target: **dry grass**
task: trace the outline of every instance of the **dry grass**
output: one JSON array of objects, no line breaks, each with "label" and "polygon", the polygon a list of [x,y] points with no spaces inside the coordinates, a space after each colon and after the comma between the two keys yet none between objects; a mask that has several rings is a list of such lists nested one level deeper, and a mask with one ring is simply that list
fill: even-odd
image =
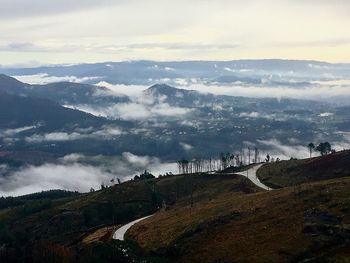
[{"label": "dry grass", "polygon": [[[128,237],[137,241],[146,252],[164,253],[168,256],[178,255],[177,260],[183,262],[215,262],[219,260],[238,262],[289,262],[304,253],[320,253],[314,251],[315,247],[322,247],[324,239],[330,238],[325,236],[306,234],[304,230],[306,225],[305,213],[314,209],[326,212],[340,219],[340,226],[350,223],[350,200],[349,196],[350,188],[350,179],[346,178],[307,184],[297,187],[292,187],[274,191],[251,194],[224,194],[213,201],[203,201],[198,203],[192,208],[188,206],[182,207],[176,206],[172,209],[158,214],[132,227],[128,233]],[[328,245],[322,251],[327,257],[332,257],[335,247]]]},{"label": "dry grass", "polygon": [[105,227],[98,229],[91,233],[85,236],[82,240],[82,244],[84,244],[84,245],[99,241],[104,241],[112,239],[113,235],[113,234],[117,228],[121,226],[119,225],[117,226],[111,226]]},{"label": "dry grass", "polygon": [[321,157],[317,157],[308,159],[283,161],[275,163],[270,163],[265,165],[259,169],[257,174],[260,180],[265,184],[273,188],[279,188],[314,181],[327,180],[329,179],[350,176],[350,151],[343,151]]}]

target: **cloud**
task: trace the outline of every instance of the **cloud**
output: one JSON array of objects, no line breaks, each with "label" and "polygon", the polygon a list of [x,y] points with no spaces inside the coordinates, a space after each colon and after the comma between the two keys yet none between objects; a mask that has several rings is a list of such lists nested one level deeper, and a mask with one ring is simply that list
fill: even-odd
[{"label": "cloud", "polygon": [[84,130],[78,129],[75,131],[70,133],[66,132],[56,132],[40,134],[34,134],[25,138],[25,141],[29,143],[55,142],[78,140],[90,138],[91,139],[102,139],[106,140],[112,139],[121,135],[126,134],[119,127],[109,126],[102,126],[99,130],[93,131],[90,129],[86,129]]},{"label": "cloud", "polygon": [[217,95],[240,96],[246,97],[261,98],[271,97],[274,98],[288,98],[318,100],[327,100],[332,99],[335,101],[346,97],[350,97],[350,92],[349,85],[341,84],[340,83],[347,83],[347,79],[338,84],[333,81],[329,83],[326,81],[320,82],[308,87],[298,88],[282,86],[256,85],[243,85],[242,83],[220,84],[212,84],[214,85],[199,83],[180,87],[189,90],[193,90],[204,93],[211,93]]},{"label": "cloud", "polygon": [[32,43],[26,42],[12,42],[14,43],[9,43],[4,45],[0,45],[0,51],[6,51],[23,52],[48,51],[48,50],[42,47],[40,47]]},{"label": "cloud", "polygon": [[3,137],[11,137],[19,133],[30,130],[34,129],[38,126],[24,126],[26,127],[22,127],[13,129],[9,129],[1,130],[0,128],[0,138]]},{"label": "cloud", "polygon": [[21,169],[23,170],[18,171],[11,175],[4,177],[0,177],[0,196],[17,196],[45,190],[60,189],[83,192],[87,192],[92,187],[96,189],[100,188],[101,183],[110,181],[107,179],[113,177],[109,174],[103,172],[99,169],[91,166],[84,166],[79,164],[63,165],[46,164],[38,167],[31,166]]},{"label": "cloud", "polygon": [[87,9],[91,8],[95,8],[101,6],[107,6],[113,4],[113,2],[108,0],[102,0],[98,1],[90,0],[77,0],[73,1],[65,0],[52,0],[48,2],[43,1],[39,0],[2,0],[1,3],[0,15],[1,19],[11,19],[20,17],[22,18],[28,16],[46,16],[54,14],[74,12],[74,11]]},{"label": "cloud", "polygon": [[147,169],[149,171],[155,175],[156,176],[170,172],[175,173],[177,172],[177,164],[174,162],[167,162],[165,163],[161,162],[159,158],[147,156],[138,156],[129,152],[124,152],[122,155],[125,160],[133,167],[134,167],[135,171],[136,172],[140,173]]},{"label": "cloud", "polygon": [[[234,49],[238,47],[240,45],[236,44],[214,44],[192,43],[187,43],[183,42],[182,44],[181,42],[175,43],[168,42],[166,43],[149,43],[131,44],[123,46],[116,46],[108,47],[113,50],[114,49],[118,50],[121,49],[155,49],[176,50],[199,50],[197,49],[204,50],[227,49]],[[174,71],[174,69],[169,67],[165,67],[164,70],[169,71]]]},{"label": "cloud", "polygon": [[[136,91],[132,91],[130,96],[131,102],[127,103],[120,103],[109,105],[100,106],[82,105],[64,105],[65,107],[75,109],[86,112],[92,114],[96,116],[100,116],[112,119],[137,120],[144,120],[148,118],[175,117],[183,116],[192,112],[194,109],[182,107],[172,106],[164,102],[167,97],[165,96],[154,97],[153,95],[143,93],[144,89],[140,94],[140,90]],[[115,95],[119,94],[127,94],[129,89],[132,89],[126,85],[114,85],[114,87],[119,86],[111,91],[116,92]],[[100,94],[104,96],[106,94]]]},{"label": "cloud", "polygon": [[175,116],[185,115],[191,112],[192,110],[192,109],[180,107],[172,106],[166,103],[162,103],[157,105],[156,106],[151,108],[151,110],[150,110],[152,114],[160,116],[166,116],[170,117]]},{"label": "cloud", "polygon": [[318,115],[321,117],[329,117],[334,115],[334,114],[329,112],[325,112]]},{"label": "cloud", "polygon": [[79,161],[79,160],[84,158],[84,155],[75,153],[70,154],[66,155],[60,159],[63,163],[67,163],[74,162],[72,163]]},{"label": "cloud", "polygon": [[350,149],[350,132],[344,132],[340,131],[335,133],[341,136],[340,137],[338,141],[332,142],[332,148],[338,151],[346,149]]},{"label": "cloud", "polygon": [[[121,104],[114,105],[111,110],[114,111],[115,109],[115,113],[123,119],[128,120],[142,120],[150,117],[151,116],[151,112],[147,109],[145,105],[136,103],[125,103]],[[112,115],[107,115],[107,117],[108,117]],[[109,110],[111,113],[110,109]]]},{"label": "cloud", "polygon": [[[193,90],[202,93],[209,93],[217,95],[239,96],[259,98],[264,98],[268,97],[277,98],[291,98],[300,99],[321,100],[325,101],[331,99],[334,101],[343,100],[347,97],[350,97],[350,79],[340,79],[325,81],[312,81],[306,86],[298,87],[293,87],[292,85],[274,86],[269,83],[253,85],[239,82],[229,83],[212,84],[204,83],[208,80],[194,79],[176,79],[168,79],[167,83],[177,86],[179,88],[187,90]],[[100,86],[105,86],[119,94],[125,94],[137,98],[145,100],[145,96],[142,96],[142,92],[147,89],[147,86],[142,86],[114,85],[104,82]],[[167,82],[164,80],[153,80],[154,83],[161,82]],[[155,98],[149,97],[150,103],[153,103]]]},{"label": "cloud", "polygon": [[93,80],[97,80],[103,77],[94,76],[90,77],[84,77],[80,78],[75,76],[59,76],[61,77],[55,76],[50,76],[46,73],[37,73],[39,74],[29,75],[19,75],[11,76],[22,82],[30,84],[41,84],[39,85],[57,82],[67,82],[82,83]]},{"label": "cloud", "polygon": [[282,121],[288,119],[286,118],[291,117],[283,114],[282,115],[272,114],[270,114],[266,113],[262,114],[258,112],[241,112],[240,114],[239,112],[239,117],[244,118],[254,118],[252,119],[261,118],[271,120],[278,120]]},{"label": "cloud", "polygon": [[266,149],[265,151],[269,153],[271,156],[275,156],[277,159],[277,157],[281,159],[290,159],[291,157],[300,159],[307,158],[309,155],[309,151],[306,146],[296,145],[286,145],[275,139],[272,139],[268,140],[257,140],[257,142],[265,147]]},{"label": "cloud", "polygon": [[189,144],[182,142],[179,143],[182,148],[187,151],[189,151],[193,149],[193,146]]},{"label": "cloud", "polygon": [[[305,146],[298,144],[300,141],[294,138],[287,139],[292,145],[287,145],[276,139],[264,140],[257,140],[256,142],[261,145],[259,146],[264,149],[260,151],[262,155],[268,154],[272,157],[287,160],[291,158],[291,157],[300,159],[309,158],[310,154],[309,149]],[[336,132],[340,135],[339,139],[331,142],[332,148],[336,150],[336,151],[340,151],[346,149],[350,149],[350,132]],[[321,155],[317,152],[313,152],[313,156],[317,156]],[[315,143],[317,146],[321,141]]]},{"label": "cloud", "polygon": [[102,81],[95,84],[98,86],[105,87],[107,88],[116,94],[123,94],[132,97],[137,97],[141,96],[144,91],[149,87],[145,85],[132,85],[116,84],[114,85],[104,81]]},{"label": "cloud", "polygon": [[[118,178],[122,181],[128,180],[147,169],[155,175],[164,174],[167,172],[177,173],[177,163],[163,163],[157,158],[149,156],[139,156],[129,152],[125,152],[120,156],[87,156],[75,153],[67,155],[58,159],[56,163],[47,163],[40,166],[30,166],[22,167],[18,170],[0,178],[0,196],[17,196],[45,190],[58,189],[63,189],[72,191],[87,192],[92,188],[99,189],[102,183],[109,185],[111,179]],[[9,167],[1,165],[0,171],[9,171]]]},{"label": "cloud", "polygon": [[[348,60],[349,43],[344,35],[350,23],[348,13],[349,3],[341,0],[327,1],[312,1],[268,0],[263,3],[258,0],[236,1],[221,0],[215,1],[173,1],[151,0],[147,1],[125,0],[111,1],[77,0],[73,1],[59,0],[44,1],[40,0],[2,0],[0,13],[2,40],[8,48],[6,56],[2,56],[2,63],[9,64],[24,62],[36,59],[45,63],[68,63],[134,59],[187,60],[224,60],[242,58],[255,58],[278,57],[344,61]],[[28,50],[26,55],[17,50]],[[49,54],[41,51],[49,49]]]},{"label": "cloud", "polygon": [[61,132],[52,132],[54,133],[36,134],[35,134],[25,138],[26,142],[31,143],[35,143],[61,141],[66,141],[82,139],[84,138],[84,136],[80,134],[75,132],[71,133]]},{"label": "cloud", "polygon": [[261,114],[258,112],[243,112],[239,114],[239,117],[253,118],[257,118],[261,117]]},{"label": "cloud", "polygon": [[129,152],[124,152],[122,155],[125,160],[129,162],[129,163],[137,166],[138,167],[147,167],[150,163],[155,161],[157,162],[160,160],[156,158],[152,158],[148,156],[138,156],[133,154]]}]

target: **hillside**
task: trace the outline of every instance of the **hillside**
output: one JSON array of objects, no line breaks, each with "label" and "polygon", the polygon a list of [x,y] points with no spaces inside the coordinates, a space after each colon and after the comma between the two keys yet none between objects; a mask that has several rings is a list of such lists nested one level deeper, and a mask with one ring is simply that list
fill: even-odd
[{"label": "hillside", "polygon": [[0,92],[13,93],[19,93],[27,87],[25,86],[29,86],[30,85],[21,82],[16,79],[6,75],[2,74],[0,74]]},{"label": "hillside", "polygon": [[38,98],[11,95],[6,93],[0,93],[0,128],[14,128],[35,125],[41,122],[45,123],[45,126],[49,128],[54,128],[61,129],[68,125],[80,124],[82,126],[92,126],[101,125],[107,121],[105,120],[86,113],[71,109],[65,108],[54,102],[49,100]]},{"label": "hillside", "polygon": [[176,262],[342,262],[350,256],[350,246],[348,241],[350,237],[349,225],[350,221],[350,203],[349,198],[350,178],[312,183],[298,187],[292,187],[279,190],[243,195],[224,194],[213,200],[204,200],[198,203],[194,207],[186,206],[176,206],[172,209],[158,214],[141,222],[133,227],[127,232],[128,238],[136,241],[146,253],[155,254]]},{"label": "hillside", "polygon": [[294,185],[302,183],[324,180],[343,177],[350,175],[350,150],[339,152],[322,157],[317,157],[309,159],[295,160],[283,161],[275,163],[266,164],[258,171],[257,175],[263,183],[273,188],[277,188]]},{"label": "hillside", "polygon": [[6,75],[0,74],[0,92],[4,92],[9,94],[16,95],[38,98],[46,99],[57,102],[57,103],[62,105],[97,104],[124,103],[129,102],[129,98],[123,95],[118,95],[114,94],[111,96],[111,91],[107,88],[86,84],[66,82],[60,82],[43,85],[32,85],[18,81],[16,79]]},{"label": "hillside", "polygon": [[[0,245],[5,248],[0,255],[0,259],[9,262],[16,262],[16,255],[22,255],[21,260],[46,262],[53,260],[72,262],[130,262],[131,258],[133,262],[318,262],[342,262],[350,256],[350,212],[349,192],[350,188],[350,177],[343,177],[339,170],[347,171],[346,157],[349,152],[341,152],[333,155],[298,161],[306,163],[327,163],[327,174],[331,174],[334,179],[326,180],[330,177],[316,176],[316,172],[311,176],[307,176],[306,166],[300,166],[299,173],[304,175],[305,183],[272,191],[263,191],[254,185],[243,176],[231,174],[202,174],[169,176],[138,181],[129,181],[106,189],[77,196],[71,196],[55,199],[22,197],[0,211]],[[132,227],[126,234],[126,241],[111,240],[113,232],[121,225],[150,214],[155,215]],[[280,163],[266,164],[272,169],[277,169]]]},{"label": "hillside", "polygon": [[[92,251],[85,245],[87,236],[97,230],[109,226],[109,231],[113,230],[116,225],[120,225],[142,216],[154,213],[165,204],[170,207],[176,203],[180,205],[196,204],[202,200],[211,200],[224,193],[229,193],[240,195],[261,191],[243,177],[230,175],[222,175],[216,176],[194,175],[192,176],[173,176],[134,182],[127,182],[104,190],[82,195],[78,197],[53,200],[35,200],[11,209],[0,210],[0,244],[6,248],[2,258],[11,263],[16,255],[24,255],[27,260],[34,258],[47,256],[46,260],[52,260],[52,257],[59,257],[72,260],[78,251],[80,259]],[[34,251],[28,253],[28,249],[33,246],[38,246]],[[59,254],[63,246],[67,254]],[[113,243],[106,243],[106,247],[116,245]],[[46,255],[48,249],[51,256]]]}]

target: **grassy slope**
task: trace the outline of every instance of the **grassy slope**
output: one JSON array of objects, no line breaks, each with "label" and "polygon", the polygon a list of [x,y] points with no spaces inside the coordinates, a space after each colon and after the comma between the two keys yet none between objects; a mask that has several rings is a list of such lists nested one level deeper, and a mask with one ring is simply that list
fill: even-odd
[{"label": "grassy slope", "polygon": [[257,175],[263,183],[273,188],[277,188],[294,185],[307,182],[317,181],[348,176],[350,175],[350,151],[342,151],[327,156],[308,159],[298,160],[283,161],[276,163],[267,164],[260,168]]},{"label": "grassy slope", "polygon": [[154,216],[132,227],[128,233],[129,238],[136,240],[146,252],[157,253],[180,262],[291,262],[303,259],[318,257],[314,262],[321,262],[332,258],[342,261],[350,255],[350,247],[346,240],[350,238],[350,201],[349,197],[350,185],[350,178],[345,178],[319,182],[268,192],[255,193],[247,195],[240,195],[224,194],[212,201],[202,201],[196,204],[193,208],[180,206],[165,212],[161,212]]},{"label": "grassy slope", "polygon": [[[39,200],[36,204],[27,204],[14,208],[0,211],[0,245],[4,244],[15,254],[26,254],[30,258],[31,249],[30,245],[42,240],[52,249],[47,243],[61,245],[65,248],[75,249],[80,247],[81,242],[87,235],[106,225],[122,224],[143,216],[153,213],[162,205],[163,201],[170,205],[176,203],[185,205],[190,203],[191,192],[193,192],[193,199],[195,203],[201,200],[210,200],[223,193],[240,192],[254,192],[261,191],[244,178],[237,176],[222,175],[214,176],[196,175],[198,176],[175,176],[136,182],[129,182],[96,192],[82,195],[76,198],[56,200],[55,202],[43,203]],[[39,250],[43,250],[42,246]]]},{"label": "grassy slope", "polygon": [[[129,182],[93,193],[65,199],[31,202],[15,208],[0,210],[0,245],[4,245],[14,255],[27,255],[27,259],[31,257],[31,253],[37,253],[36,258],[43,258],[42,251],[48,251],[56,257],[63,254],[68,262],[88,244],[92,244],[93,249],[84,254],[84,259],[94,256],[98,262],[109,262],[111,258],[103,261],[100,257],[118,249],[119,243],[113,242],[96,243],[95,240],[105,240],[111,230],[97,231],[108,226],[113,227],[155,212],[166,202],[167,207],[164,211],[132,228],[128,234],[131,239],[137,241],[145,251],[156,253],[167,258],[185,261],[210,262],[222,259],[234,260],[240,262],[286,262],[301,257],[311,257],[321,249],[330,258],[335,248],[338,257],[349,257],[348,247],[340,249],[337,245],[342,244],[343,237],[350,238],[345,226],[350,223],[350,201],[348,193],[350,189],[350,179],[346,178],[314,183],[268,192],[263,192],[241,176],[220,174],[215,175],[174,176],[135,182]],[[305,181],[312,181],[347,175],[349,152],[342,152],[322,158],[287,162],[268,165],[274,172],[281,165],[290,167],[288,171],[299,171],[299,177],[287,175],[292,178],[300,178]],[[30,245],[40,243],[36,248]],[[326,231],[334,231],[327,235]],[[307,170],[310,174],[302,172]],[[125,250],[119,246],[120,251]]]}]

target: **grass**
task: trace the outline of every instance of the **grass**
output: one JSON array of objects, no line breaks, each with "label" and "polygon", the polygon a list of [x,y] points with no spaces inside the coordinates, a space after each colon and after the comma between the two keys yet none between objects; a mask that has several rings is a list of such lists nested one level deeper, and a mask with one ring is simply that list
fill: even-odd
[{"label": "grass", "polygon": [[261,182],[272,188],[280,188],[308,182],[317,181],[350,176],[350,151],[342,151],[327,156],[298,160],[292,160],[266,164],[258,170],[257,175]]},{"label": "grass", "polygon": [[[13,208],[0,210],[0,246],[4,245],[10,251],[15,251],[14,255],[25,255],[34,244],[45,240],[43,249],[62,251],[66,248],[74,254],[82,244],[84,239],[89,243],[105,238],[105,228],[110,226],[123,224],[133,220],[153,213],[161,208],[164,203],[168,207],[175,204],[188,205],[204,200],[212,200],[223,193],[248,192],[256,192],[261,191],[251,183],[242,177],[233,175],[184,175],[180,176],[172,176],[141,181],[131,181],[92,193],[84,194],[79,196],[47,201],[35,200]],[[12,261],[7,258],[7,263]]]},{"label": "grass", "polygon": [[115,225],[117,226],[110,226],[99,228],[96,230],[88,234],[84,237],[82,239],[82,244],[87,245],[85,244],[90,244],[98,241],[102,241],[111,240],[114,232],[121,226],[119,225]]},{"label": "grass", "polygon": [[[41,258],[53,258],[61,256],[62,261],[110,262],[111,259],[128,262],[127,256],[123,254],[126,248],[134,258],[145,259],[140,253],[145,251],[148,262],[233,262],[296,262],[307,259],[319,260],[319,255],[341,263],[350,253],[346,241],[350,239],[348,227],[350,223],[350,178],[343,177],[350,174],[350,152],[346,151],[319,158],[288,161],[264,165],[257,174],[264,183],[273,187],[287,187],[266,193],[242,176],[231,174],[214,174],[178,175],[140,181],[131,181],[96,192],[63,198],[26,200],[17,206],[0,210],[0,262],[32,261]],[[128,241],[125,243],[109,240],[114,227],[144,216],[152,214],[157,211],[156,215],[132,227],[127,234]],[[326,181],[331,178],[339,178]]]},{"label": "grass", "polygon": [[[187,206],[183,207],[177,206],[167,211],[159,213],[132,227],[127,234],[129,238],[136,241],[143,248],[145,252],[159,254],[179,262],[290,262],[312,258],[317,262],[323,257],[328,259],[337,258],[338,250],[345,254],[349,252],[350,247],[346,240],[350,238],[350,231],[347,230],[347,226],[350,222],[350,201],[349,197],[350,185],[350,178],[346,178],[306,184],[296,187],[291,187],[269,192],[254,193],[246,195],[240,194],[224,194],[211,201],[201,201],[193,207]],[[335,218],[333,222],[328,222],[329,218]]]}]

